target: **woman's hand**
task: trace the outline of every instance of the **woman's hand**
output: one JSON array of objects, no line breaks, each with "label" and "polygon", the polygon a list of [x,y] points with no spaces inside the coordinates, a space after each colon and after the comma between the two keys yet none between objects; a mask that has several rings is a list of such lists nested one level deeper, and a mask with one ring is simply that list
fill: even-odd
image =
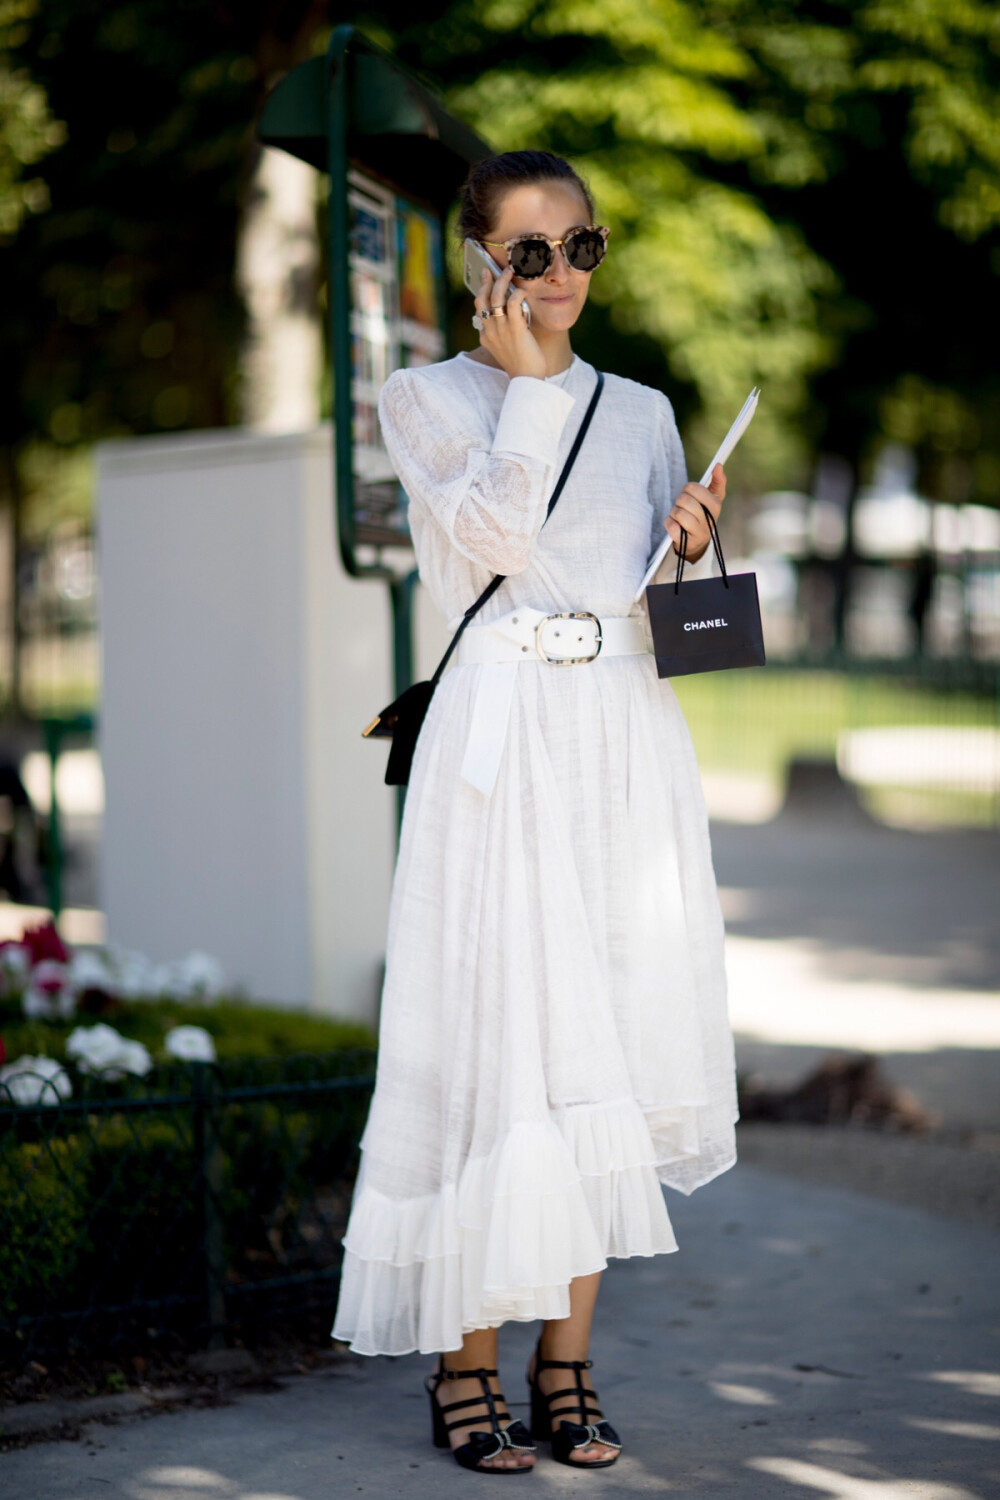
[{"label": "woman's hand", "polygon": [[688,532],[687,561],[696,562],[703,555],[711,540],[708,524],[702,506],[707,507],[714,519],[718,519],[726,492],[726,478],[723,465],[715,464],[708,488],[690,481],[677,498],[664,523],[677,551],[681,548],[681,527]]},{"label": "woman's hand", "polygon": [[512,269],[508,265],[499,278],[494,278],[488,268],[484,267],[480,291],[475,300],[476,311],[483,320],[480,336],[481,346],[488,351],[510,377],[527,376],[544,379],[546,372],[544,355],[532,334],[520,306],[521,298],[516,291],[508,304],[507,298],[513,275]]}]

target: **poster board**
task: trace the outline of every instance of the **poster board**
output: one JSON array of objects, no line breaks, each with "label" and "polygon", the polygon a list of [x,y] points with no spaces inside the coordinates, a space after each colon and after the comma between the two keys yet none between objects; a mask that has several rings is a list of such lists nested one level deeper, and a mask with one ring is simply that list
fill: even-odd
[{"label": "poster board", "polygon": [[355,542],[385,548],[410,546],[405,494],[395,475],[380,430],[377,409],[379,390],[394,369],[428,364],[444,357],[444,266],[441,223],[438,215],[366,174],[352,169],[348,175],[352,446]]}]

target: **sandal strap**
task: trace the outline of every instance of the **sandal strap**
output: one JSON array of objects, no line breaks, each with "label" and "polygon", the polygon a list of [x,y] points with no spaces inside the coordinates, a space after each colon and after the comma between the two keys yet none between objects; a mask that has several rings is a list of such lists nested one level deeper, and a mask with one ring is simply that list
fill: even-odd
[{"label": "sandal strap", "polygon": [[[487,1424],[491,1432],[479,1435],[500,1437],[500,1421],[505,1420],[510,1424],[510,1415],[506,1408],[505,1398],[501,1392],[494,1393],[489,1384],[489,1378],[498,1376],[498,1371],[485,1368],[463,1371],[445,1370],[442,1357],[436,1375],[430,1378],[434,1383],[434,1398],[437,1403],[447,1431],[468,1427],[482,1427],[483,1422]],[[437,1402],[437,1392],[444,1380],[469,1379],[478,1379],[482,1387],[482,1394],[446,1404]],[[448,1414],[471,1407],[484,1408],[477,1415],[448,1421]]]},{"label": "sandal strap", "polygon": [[[535,1382],[538,1390],[545,1400],[553,1421],[577,1413],[586,1425],[589,1418],[603,1419],[603,1414],[597,1399],[597,1392],[586,1388],[583,1383],[582,1373],[594,1366],[591,1358],[581,1361],[565,1361],[547,1360],[541,1357],[540,1352],[536,1347]],[[575,1385],[545,1393],[537,1383],[538,1373],[547,1369],[571,1370],[575,1376]],[[552,1403],[569,1397],[574,1399],[557,1409],[553,1409]],[[562,1424],[567,1427],[571,1424],[567,1421]]]},{"label": "sandal strap", "polygon": [[473,1416],[445,1422],[447,1432],[467,1427],[481,1426],[485,1422],[489,1423],[491,1431],[495,1432],[499,1430],[499,1421],[505,1420],[510,1421],[509,1413],[505,1411],[497,1414],[496,1422],[492,1417],[485,1413],[478,1416]]},{"label": "sandal strap", "polygon": [[599,1406],[580,1403],[570,1403],[565,1406],[554,1409],[549,1407],[549,1414],[552,1422],[557,1423],[562,1419],[566,1426],[571,1421],[581,1420],[585,1423],[591,1419],[603,1420],[603,1412]]},{"label": "sandal strap", "polygon": [[[439,1403],[439,1408],[443,1414],[464,1408],[487,1405],[486,1398],[481,1395],[446,1404]],[[494,1396],[494,1401],[503,1403],[505,1398],[501,1395]]]},{"label": "sandal strap", "polygon": [[578,1372],[592,1368],[594,1360],[590,1359],[583,1361],[557,1361],[544,1359],[536,1354],[536,1371],[549,1368],[570,1369]]},{"label": "sandal strap", "polygon": [[572,1387],[553,1391],[548,1393],[542,1392],[547,1402],[551,1403],[555,1399],[567,1396],[579,1397],[581,1393],[584,1397],[593,1398],[595,1406],[597,1403],[597,1391],[584,1389],[582,1393],[577,1387]]}]

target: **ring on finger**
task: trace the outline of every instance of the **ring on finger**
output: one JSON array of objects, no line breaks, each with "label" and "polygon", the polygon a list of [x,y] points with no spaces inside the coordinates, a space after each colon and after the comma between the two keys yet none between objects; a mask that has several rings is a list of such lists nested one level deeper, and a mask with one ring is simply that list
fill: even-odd
[{"label": "ring on finger", "polygon": [[493,307],[491,313],[492,317],[506,317],[506,308],[502,306]]}]

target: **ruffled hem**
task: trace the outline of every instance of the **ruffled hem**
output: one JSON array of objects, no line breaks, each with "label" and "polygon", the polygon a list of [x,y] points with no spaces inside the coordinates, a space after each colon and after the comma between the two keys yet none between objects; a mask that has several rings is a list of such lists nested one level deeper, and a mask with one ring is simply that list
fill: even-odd
[{"label": "ruffled hem", "polygon": [[634,1100],[626,1099],[600,1106],[589,1105],[562,1107],[553,1115],[577,1166],[590,1214],[606,1258],[625,1258],[673,1252],[677,1247],[657,1177],[655,1148],[644,1115]]},{"label": "ruffled hem", "polygon": [[362,1354],[430,1353],[459,1348],[465,1332],[510,1321],[563,1318],[569,1315],[569,1283],[575,1278],[605,1269],[608,1259],[669,1253],[678,1249],[655,1171],[655,1150],[642,1112],[632,1100],[611,1105],[562,1108],[549,1121],[516,1124],[487,1156],[469,1158],[457,1187],[447,1184],[440,1193],[396,1202],[366,1185],[363,1165],[345,1243],[341,1294],[332,1335]]}]

